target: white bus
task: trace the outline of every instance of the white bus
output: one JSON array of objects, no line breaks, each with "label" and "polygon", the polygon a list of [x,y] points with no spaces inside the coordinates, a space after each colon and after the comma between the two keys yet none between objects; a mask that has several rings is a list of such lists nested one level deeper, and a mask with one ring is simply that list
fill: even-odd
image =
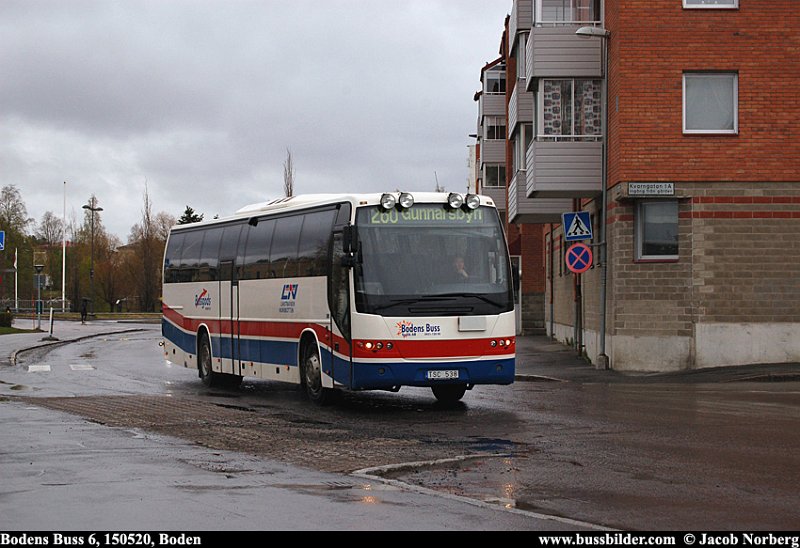
[{"label": "white bus", "polygon": [[489,197],[451,193],[387,193],[383,194],[297,196],[249,206],[228,218],[172,227],[164,257],[162,340],[167,361],[195,369],[205,385],[238,385],[244,377],[302,384],[313,403],[326,404],[341,390],[398,390],[403,386],[430,387],[438,401],[459,401],[467,390],[478,384],[512,384],[515,371],[515,317],[509,257],[500,218]]}]

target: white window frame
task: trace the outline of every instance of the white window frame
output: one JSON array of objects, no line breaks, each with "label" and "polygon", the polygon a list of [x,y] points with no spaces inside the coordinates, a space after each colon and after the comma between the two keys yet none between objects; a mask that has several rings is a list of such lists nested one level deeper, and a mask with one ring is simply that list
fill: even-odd
[{"label": "white window frame", "polygon": [[[542,0],[536,0],[534,22],[538,26],[550,25],[557,26],[581,25],[586,24],[601,24],[602,13],[603,11],[602,2],[600,8],[600,13],[595,14],[596,20],[592,21],[543,20],[542,16],[543,10]],[[574,13],[575,9],[574,5],[577,0],[565,0],[568,5],[570,11]]]},{"label": "white window frame", "polygon": [[[738,134],[738,73],[734,72],[701,72],[684,72],[682,86],[683,130],[683,134]],[[691,78],[700,76],[710,78],[730,78],[732,75],[733,91],[733,129],[687,129],[686,88],[687,77]]]},{"label": "white window frame", "polygon": [[[505,116],[484,116],[484,141],[503,141],[506,139],[507,127],[507,121]],[[490,128],[504,128],[503,133],[501,136],[490,137]],[[498,134],[496,130],[494,134]]]},{"label": "white window frame", "polygon": [[[570,121],[570,134],[545,134],[543,129],[545,126],[545,101],[539,97],[536,101],[538,134],[536,139],[540,141],[601,141],[603,137],[602,132],[598,134],[582,135],[575,133],[576,126],[575,95],[576,82],[583,81],[593,81],[598,83],[598,88],[602,91],[602,80],[595,78],[544,78],[540,81],[539,94],[544,94],[545,81],[566,81],[571,82],[569,100],[571,105],[572,113]],[[601,98],[601,108],[605,108],[602,97]]]},{"label": "white window frame", "polygon": [[703,4],[688,4],[688,0],[682,0],[683,8],[688,9],[738,9],[739,5],[739,0],[702,0]]},{"label": "white window frame", "polygon": [[506,70],[494,68],[495,69],[488,70],[485,74],[485,78],[484,93],[490,95],[505,95],[506,93],[505,89],[498,91],[494,91],[490,90],[490,80],[492,80],[495,76],[499,82],[503,82],[497,87],[505,87],[506,83]]},{"label": "white window frame", "polygon": [[[481,187],[485,189],[496,189],[505,188],[506,184],[505,173],[503,173],[503,179],[499,181],[500,177],[500,168],[506,169],[504,163],[488,163],[484,165],[482,171],[482,182]],[[487,184],[489,180],[488,173],[488,168],[497,169],[498,179],[500,184],[496,185],[491,185]]]},{"label": "white window frame", "polygon": [[634,237],[636,249],[635,250],[635,256],[636,260],[647,261],[666,261],[673,262],[679,260],[679,254],[661,255],[646,255],[643,253],[644,235],[644,220],[645,215],[644,210],[646,205],[658,203],[676,203],[676,218],[675,216],[676,227],[679,232],[679,202],[676,200],[638,200],[635,206],[635,232]]}]

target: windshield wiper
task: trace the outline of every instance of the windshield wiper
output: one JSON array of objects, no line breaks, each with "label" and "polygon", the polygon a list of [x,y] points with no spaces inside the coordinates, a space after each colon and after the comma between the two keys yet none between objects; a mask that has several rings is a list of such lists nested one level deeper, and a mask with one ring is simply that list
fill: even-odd
[{"label": "windshield wiper", "polygon": [[430,297],[457,298],[462,298],[473,297],[495,306],[498,307],[504,307],[506,303],[498,302],[484,295],[473,293],[447,293],[449,294],[436,295]]}]

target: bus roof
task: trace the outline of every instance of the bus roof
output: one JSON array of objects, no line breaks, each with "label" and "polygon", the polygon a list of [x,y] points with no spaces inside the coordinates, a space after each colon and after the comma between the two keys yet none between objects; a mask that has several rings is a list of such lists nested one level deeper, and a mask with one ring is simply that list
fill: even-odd
[{"label": "bus roof", "polygon": [[[265,202],[248,205],[238,210],[232,215],[201,222],[182,225],[175,225],[172,229],[194,228],[205,225],[209,225],[250,218],[266,214],[296,211],[324,205],[346,202],[350,202],[354,207],[375,205],[379,205],[383,193],[370,193],[366,194],[311,194],[280,198]],[[434,192],[412,192],[416,203],[447,203],[449,192],[438,193]],[[487,196],[480,196],[482,206],[495,207],[494,201]],[[390,192],[397,197],[400,192]]]}]

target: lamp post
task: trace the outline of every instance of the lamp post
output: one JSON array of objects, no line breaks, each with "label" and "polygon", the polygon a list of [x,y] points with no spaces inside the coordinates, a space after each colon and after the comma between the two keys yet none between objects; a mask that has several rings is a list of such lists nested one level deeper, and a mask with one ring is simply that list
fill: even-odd
[{"label": "lamp post", "polygon": [[606,226],[607,222],[608,146],[609,131],[608,126],[608,42],[610,38],[610,32],[604,28],[592,26],[584,26],[576,30],[575,34],[580,36],[595,37],[602,39],[603,44],[602,51],[602,65],[603,69],[602,92],[604,104],[602,111],[602,128],[603,134],[602,138],[601,175],[601,197],[600,240],[599,244],[601,273],[600,294],[600,329],[598,363],[598,369],[610,369],[609,357],[606,353],[606,327],[608,251]]},{"label": "lamp post", "polygon": [[36,279],[37,291],[37,300],[35,306],[36,315],[37,319],[37,330],[41,330],[41,316],[42,312],[41,289],[41,273],[44,267],[43,261],[35,261],[34,267],[37,275]]},{"label": "lamp post", "polygon": [[82,208],[91,212],[90,224],[91,226],[91,246],[90,269],[90,315],[94,317],[94,286],[93,282],[94,278],[94,221],[95,213],[103,210],[103,208],[97,206],[97,201],[95,196],[92,196],[89,204],[83,205]]}]

